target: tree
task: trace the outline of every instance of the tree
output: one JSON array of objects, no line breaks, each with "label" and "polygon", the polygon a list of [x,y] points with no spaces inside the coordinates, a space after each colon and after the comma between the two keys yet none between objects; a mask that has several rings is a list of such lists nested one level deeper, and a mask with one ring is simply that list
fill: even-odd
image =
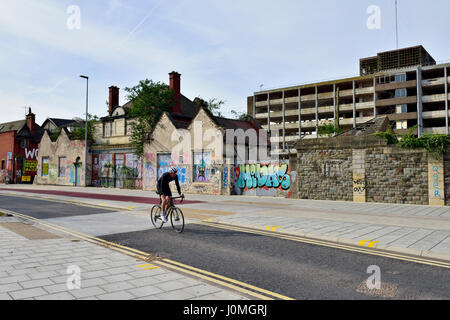
[{"label": "tree", "polygon": [[236,120],[240,120],[244,121],[248,119],[248,114],[244,112],[245,113],[234,111],[236,110],[232,110],[231,112]]},{"label": "tree", "polygon": [[[72,132],[71,130],[69,134],[70,139],[79,140],[84,140],[85,138],[85,120],[79,119],[75,119],[77,120],[79,124],[73,126]],[[96,115],[92,115],[88,113],[87,132],[88,143],[93,143],[94,141],[94,124],[98,121],[98,117]],[[60,129],[59,131],[54,133],[51,137],[53,139],[57,139],[61,131]]]},{"label": "tree", "polygon": [[125,91],[128,93],[127,98],[131,101],[133,101],[131,110],[130,111],[130,116],[136,120],[132,124],[132,131],[130,139],[135,148],[135,153],[138,157],[142,157],[144,153],[144,142],[149,138],[149,134],[155,126],[164,112],[170,112],[174,104],[174,92],[166,84],[159,82],[154,82],[151,80],[147,79],[140,81],[138,85],[131,88],[125,88]]},{"label": "tree", "polygon": [[210,111],[213,115],[218,117],[222,117],[221,109],[225,103],[225,101],[216,99],[216,98],[209,99],[209,101],[208,102],[203,99],[200,97],[196,97],[193,101],[195,104]]}]

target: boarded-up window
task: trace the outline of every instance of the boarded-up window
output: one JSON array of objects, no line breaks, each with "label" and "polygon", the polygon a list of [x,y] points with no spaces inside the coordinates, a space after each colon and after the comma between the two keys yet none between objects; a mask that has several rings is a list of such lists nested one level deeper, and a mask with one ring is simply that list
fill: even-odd
[{"label": "boarded-up window", "polygon": [[42,160],[42,176],[48,176],[49,174],[49,158],[47,157],[43,157]]}]

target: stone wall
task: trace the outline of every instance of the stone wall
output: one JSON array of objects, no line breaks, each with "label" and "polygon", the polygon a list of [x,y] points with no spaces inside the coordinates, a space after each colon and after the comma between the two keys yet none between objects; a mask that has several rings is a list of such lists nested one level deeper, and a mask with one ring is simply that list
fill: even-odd
[{"label": "stone wall", "polygon": [[444,205],[444,198],[449,205],[450,183],[450,157],[447,152],[443,160],[430,155],[423,149],[406,149],[395,146],[388,146],[384,140],[373,136],[358,136],[348,137],[342,136],[330,139],[320,139],[300,141],[297,145],[298,152],[297,159],[297,183],[298,191],[297,198],[304,199],[389,203],[397,204],[436,205]]},{"label": "stone wall", "polygon": [[340,150],[334,149],[314,149],[307,152],[298,152],[297,175],[298,197],[302,199],[327,200],[349,201],[353,201],[353,194],[352,190],[353,186],[352,153],[350,149],[344,149]]},{"label": "stone wall", "polygon": [[387,147],[385,148],[370,148],[366,149],[366,158],[367,202],[402,203],[424,205],[428,205],[428,157],[426,152],[422,150],[414,150],[395,147]]}]

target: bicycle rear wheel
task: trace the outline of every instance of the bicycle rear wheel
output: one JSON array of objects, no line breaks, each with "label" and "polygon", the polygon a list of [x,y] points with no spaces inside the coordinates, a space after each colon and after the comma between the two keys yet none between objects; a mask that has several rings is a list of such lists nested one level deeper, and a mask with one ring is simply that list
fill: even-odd
[{"label": "bicycle rear wheel", "polygon": [[183,232],[184,228],[184,216],[180,208],[173,207],[171,211],[170,216],[171,224],[174,230],[179,233]]},{"label": "bicycle rear wheel", "polygon": [[155,205],[152,209],[150,215],[150,219],[155,228],[160,229],[161,229],[164,223],[163,222],[161,218],[161,208],[159,205]]}]

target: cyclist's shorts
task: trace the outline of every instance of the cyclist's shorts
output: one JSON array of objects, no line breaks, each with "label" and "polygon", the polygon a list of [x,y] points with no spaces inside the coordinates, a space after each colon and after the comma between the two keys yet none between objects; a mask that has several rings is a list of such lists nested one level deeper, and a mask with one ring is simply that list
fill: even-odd
[{"label": "cyclist's shorts", "polygon": [[165,187],[163,185],[162,190],[159,190],[159,193],[162,195],[172,197],[172,193],[169,186]]}]

